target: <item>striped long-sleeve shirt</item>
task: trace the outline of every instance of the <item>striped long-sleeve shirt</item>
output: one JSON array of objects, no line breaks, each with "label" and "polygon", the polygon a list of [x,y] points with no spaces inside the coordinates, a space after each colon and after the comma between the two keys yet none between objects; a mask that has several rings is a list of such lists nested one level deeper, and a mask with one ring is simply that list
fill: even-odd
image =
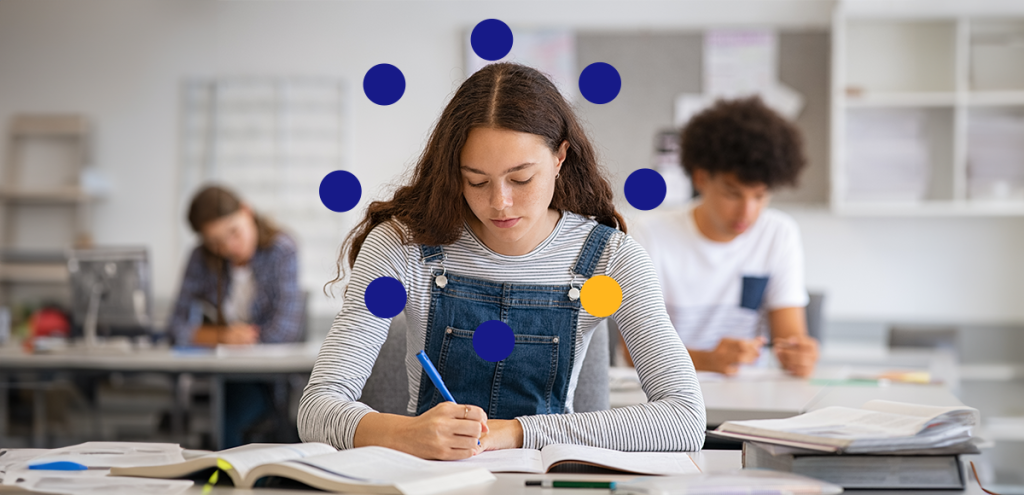
[{"label": "striped long-sleeve shirt", "polygon": [[[668,317],[657,278],[645,250],[628,235],[617,231],[609,240],[594,275],[606,275],[616,280],[624,292],[622,304],[614,317],[633,357],[648,403],[596,412],[526,416],[518,418],[524,430],[524,447],[538,449],[553,443],[573,443],[627,451],[670,451],[699,450],[703,444],[706,414],[693,364]],[[388,332],[389,320],[373,316],[363,302],[366,286],[375,279],[386,276],[401,281],[408,292],[406,311],[408,326],[406,366],[409,385],[409,413],[415,410],[421,372],[414,354],[424,346],[434,264],[424,264],[416,244],[404,244],[394,222],[376,226],[367,237],[353,267],[343,309],[339,312],[321,349],[300,404],[297,427],[303,440],[329,443],[339,448],[351,448],[358,421],[373,409],[357,401]],[[558,285],[573,283],[571,268],[596,221],[565,211],[551,234],[530,253],[520,256],[505,256],[488,249],[467,227],[455,243],[445,246],[444,268],[450,273],[500,282]],[[600,319],[580,310],[575,355],[584,355]],[[566,404],[571,405],[583,360],[575,360]]]}]

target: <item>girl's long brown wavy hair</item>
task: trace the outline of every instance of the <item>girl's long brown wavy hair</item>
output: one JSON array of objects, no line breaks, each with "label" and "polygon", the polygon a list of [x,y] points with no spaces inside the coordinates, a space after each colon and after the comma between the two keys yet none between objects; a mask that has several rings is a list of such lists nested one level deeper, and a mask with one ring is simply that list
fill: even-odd
[{"label": "girl's long brown wavy hair", "polygon": [[410,184],[398,188],[390,200],[371,202],[364,218],[347,236],[337,263],[337,276],[325,288],[341,280],[347,252],[348,267],[352,267],[367,236],[377,225],[396,220],[409,230],[411,236],[403,242],[430,245],[452,244],[460,236],[466,219],[473,215],[463,195],[460,155],[471,129],[478,127],[499,128],[541,136],[550,150],[556,154],[562,142],[567,141],[569,145],[555,188],[550,207],[590,217],[603,224],[626,231],[624,219],[614,208],[612,188],[602,174],[593,148],[571,107],[551,81],[536,69],[513,63],[494,63],[486,66],[468,78],[459,88],[442,113],[415,168]]}]

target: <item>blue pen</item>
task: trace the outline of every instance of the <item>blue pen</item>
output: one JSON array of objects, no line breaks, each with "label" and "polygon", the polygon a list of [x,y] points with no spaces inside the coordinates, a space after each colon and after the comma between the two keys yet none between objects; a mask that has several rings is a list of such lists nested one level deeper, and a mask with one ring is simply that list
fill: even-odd
[{"label": "blue pen", "polygon": [[437,370],[423,349],[416,356],[427,375],[445,399],[447,401],[458,403],[447,388]]},{"label": "blue pen", "polygon": [[[425,350],[420,350],[416,356],[427,375],[435,386],[446,400],[454,403],[458,403],[447,388],[442,379],[439,373],[425,352]],[[480,445],[480,441],[478,440],[477,444]]]},{"label": "blue pen", "polygon": [[88,470],[89,467],[79,463],[68,461],[56,461],[52,462],[45,462],[28,466],[30,470],[43,470],[66,471],[77,471]]}]

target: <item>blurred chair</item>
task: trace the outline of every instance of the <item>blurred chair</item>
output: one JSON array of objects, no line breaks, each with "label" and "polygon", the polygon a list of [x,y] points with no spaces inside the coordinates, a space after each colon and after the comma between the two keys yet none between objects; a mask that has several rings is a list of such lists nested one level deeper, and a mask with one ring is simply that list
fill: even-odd
[{"label": "blurred chair", "polygon": [[[392,319],[387,338],[379,353],[370,375],[363,389],[360,401],[380,412],[403,415],[407,415],[406,407],[409,399],[407,373],[405,365],[407,322],[404,312]],[[607,326],[603,323],[595,329],[587,354],[584,359],[573,403],[575,412],[585,412],[609,409],[608,371],[609,363]]]},{"label": "blurred chair", "polygon": [[822,342],[824,321],[823,314],[823,303],[825,298],[825,294],[821,292],[809,292],[809,299],[808,304],[805,309],[806,313],[806,320],[808,336],[816,339],[820,343]]},{"label": "blurred chair", "polygon": [[957,346],[957,328],[949,326],[893,326],[889,328],[888,347],[921,348],[943,350],[956,354]]}]

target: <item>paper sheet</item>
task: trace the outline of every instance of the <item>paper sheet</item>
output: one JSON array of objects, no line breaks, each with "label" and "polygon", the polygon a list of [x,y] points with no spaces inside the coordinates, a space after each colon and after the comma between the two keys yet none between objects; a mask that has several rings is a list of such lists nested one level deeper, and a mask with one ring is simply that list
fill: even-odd
[{"label": "paper sheet", "polygon": [[140,478],[111,477],[105,476],[105,470],[96,472],[77,472],[73,474],[53,471],[32,471],[33,475],[23,476],[21,482],[12,485],[24,489],[44,493],[75,495],[176,495],[186,490],[194,484],[190,480],[160,480]]},{"label": "paper sheet", "polygon": [[686,453],[676,452],[627,452],[586,446],[557,444],[547,446],[541,450],[546,467],[561,461],[582,461],[625,471],[656,475],[695,474],[701,471]]},{"label": "paper sheet", "polygon": [[468,459],[456,461],[436,461],[445,464],[452,464],[465,465],[484,468],[492,472],[508,472],[543,473],[545,470],[541,452],[535,449],[508,449],[484,452]]},{"label": "paper sheet", "polygon": [[66,461],[75,462],[93,468],[128,467],[176,463],[184,461],[181,448],[178,444],[158,443],[114,442],[87,442],[82,444],[51,450],[36,458],[33,462],[43,462]]}]

